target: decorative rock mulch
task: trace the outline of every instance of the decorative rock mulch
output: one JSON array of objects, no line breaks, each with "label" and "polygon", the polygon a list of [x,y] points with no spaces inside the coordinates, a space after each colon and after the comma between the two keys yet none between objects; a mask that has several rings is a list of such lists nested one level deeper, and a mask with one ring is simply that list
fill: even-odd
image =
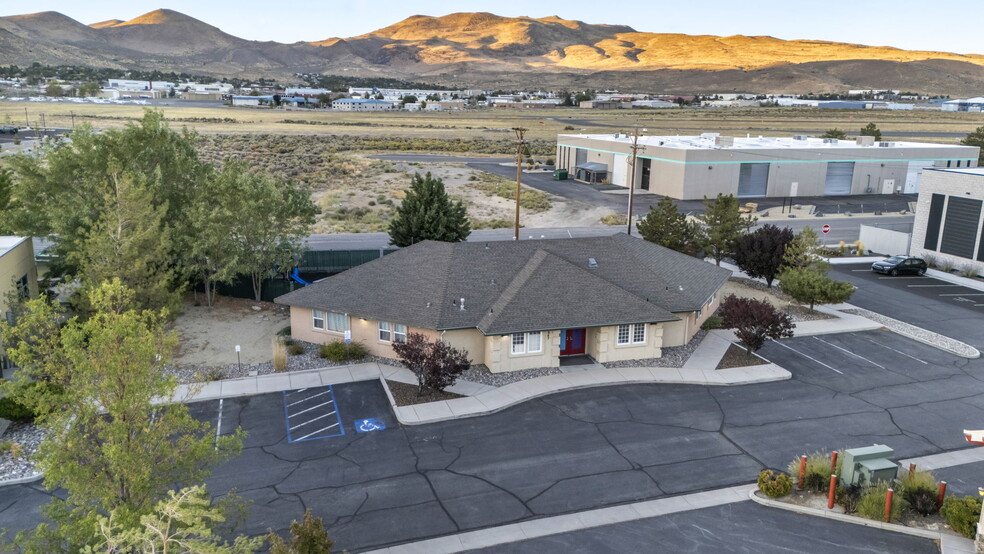
[{"label": "decorative rock mulch", "polygon": [[42,474],[36,470],[33,457],[44,437],[44,432],[33,424],[23,423],[12,423],[0,438],[0,443],[10,441],[20,446],[19,456],[15,459],[11,453],[7,452],[0,454],[0,482],[8,480],[36,477]]},{"label": "decorative rock mulch", "polygon": [[560,368],[552,367],[533,368],[503,373],[491,373],[483,363],[478,365],[474,365],[463,373],[458,380],[468,381],[496,387],[504,386],[516,382],[548,375],[556,374],[561,372]]},{"label": "decorative rock mulch", "polygon": [[690,341],[685,345],[673,347],[666,347],[662,349],[662,357],[658,358],[645,359],[627,360],[612,362],[606,362],[601,365],[607,368],[654,367],[679,368],[683,366],[707,334],[709,332],[703,329],[698,331]]}]

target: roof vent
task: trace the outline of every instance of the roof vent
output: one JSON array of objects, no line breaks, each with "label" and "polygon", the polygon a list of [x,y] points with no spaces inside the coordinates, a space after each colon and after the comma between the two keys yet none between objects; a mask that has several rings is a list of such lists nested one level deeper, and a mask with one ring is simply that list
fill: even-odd
[{"label": "roof vent", "polygon": [[490,284],[494,286],[495,285],[497,284],[495,279],[491,279],[490,282]]},{"label": "roof vent", "polygon": [[427,302],[426,305],[427,308],[429,308],[433,305],[432,304],[431,302]]},{"label": "roof vent", "polygon": [[588,258],[588,267],[591,268],[597,268],[598,264],[595,258],[591,257],[592,258]]},{"label": "roof vent", "polygon": [[461,297],[459,307],[460,311],[465,311],[465,298],[463,297]]}]

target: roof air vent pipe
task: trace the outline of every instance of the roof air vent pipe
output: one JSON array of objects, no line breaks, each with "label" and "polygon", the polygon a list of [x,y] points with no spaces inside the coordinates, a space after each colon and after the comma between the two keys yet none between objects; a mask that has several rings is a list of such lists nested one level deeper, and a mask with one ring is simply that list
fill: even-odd
[{"label": "roof air vent pipe", "polygon": [[460,306],[460,311],[465,311],[465,301],[464,297],[461,297],[459,302]]}]

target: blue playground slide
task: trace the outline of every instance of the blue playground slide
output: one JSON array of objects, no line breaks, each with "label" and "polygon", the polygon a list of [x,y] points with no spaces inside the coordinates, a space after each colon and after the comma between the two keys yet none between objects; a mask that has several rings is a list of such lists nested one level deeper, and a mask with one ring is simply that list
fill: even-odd
[{"label": "blue playground slide", "polygon": [[291,278],[296,282],[302,285],[310,285],[311,283],[300,278],[299,275],[299,268],[295,268],[291,274]]}]

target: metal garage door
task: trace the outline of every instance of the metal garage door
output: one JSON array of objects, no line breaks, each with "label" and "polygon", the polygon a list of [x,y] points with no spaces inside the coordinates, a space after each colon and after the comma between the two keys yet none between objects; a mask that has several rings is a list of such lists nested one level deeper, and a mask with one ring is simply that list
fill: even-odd
[{"label": "metal garage door", "polygon": [[855,163],[853,162],[831,162],[827,164],[827,170],[824,191],[824,195],[850,195]]},{"label": "metal garage door", "polygon": [[982,201],[973,199],[950,196],[947,205],[939,251],[943,253],[970,259],[974,257],[974,251],[977,241],[977,236],[980,225],[980,216],[982,208]]},{"label": "metal garage door", "polygon": [[740,198],[745,197],[766,197],[770,163],[743,163],[740,167],[739,179],[737,196]]}]

